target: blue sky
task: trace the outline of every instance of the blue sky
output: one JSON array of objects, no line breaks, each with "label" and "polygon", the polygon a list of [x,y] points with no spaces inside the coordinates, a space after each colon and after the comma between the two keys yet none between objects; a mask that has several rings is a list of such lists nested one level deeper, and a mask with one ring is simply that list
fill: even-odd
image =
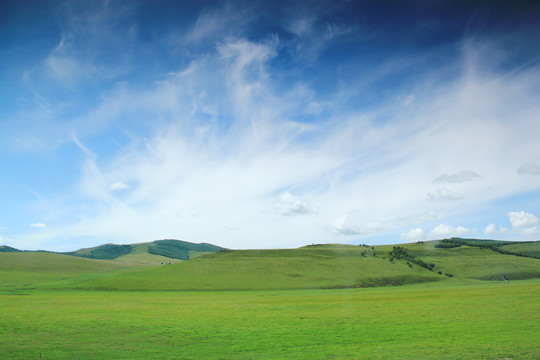
[{"label": "blue sky", "polygon": [[285,1],[95,1],[2,1],[0,13],[0,244],[25,249],[68,250],[108,243],[134,243],[169,238],[211,243],[232,248],[269,248],[294,247],[314,243],[397,243],[457,236],[517,240],[539,240],[540,181],[540,5],[532,1]]}]

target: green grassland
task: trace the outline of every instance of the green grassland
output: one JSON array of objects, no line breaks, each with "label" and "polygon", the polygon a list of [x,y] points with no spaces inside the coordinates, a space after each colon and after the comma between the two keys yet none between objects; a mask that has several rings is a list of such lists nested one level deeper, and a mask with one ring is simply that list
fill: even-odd
[{"label": "green grassland", "polygon": [[47,252],[0,252],[0,288],[11,287],[31,286],[52,281],[77,277],[83,275],[93,275],[106,273],[124,268],[127,266],[119,262],[103,260],[95,260],[79,258]]},{"label": "green grassland", "polygon": [[[193,248],[188,261],[148,252],[149,243],[131,245],[130,251],[111,260],[102,260],[44,252],[0,251],[0,359],[55,359],[447,359],[540,359],[540,317],[540,259],[510,253],[526,252],[534,255],[540,248],[540,243],[508,243],[475,241],[444,248],[439,241],[391,246],[316,245],[295,249],[269,250],[226,250],[206,254]],[[176,243],[163,243],[167,255],[174,255]],[[117,255],[118,247],[104,247],[100,251],[108,249]],[[497,248],[512,248],[502,254]]]},{"label": "green grassland", "polygon": [[169,292],[36,291],[17,293],[0,293],[0,359],[37,359],[40,353],[43,359],[539,359],[540,280],[504,282],[457,282],[453,279],[447,282],[391,287],[355,289],[309,290]]}]

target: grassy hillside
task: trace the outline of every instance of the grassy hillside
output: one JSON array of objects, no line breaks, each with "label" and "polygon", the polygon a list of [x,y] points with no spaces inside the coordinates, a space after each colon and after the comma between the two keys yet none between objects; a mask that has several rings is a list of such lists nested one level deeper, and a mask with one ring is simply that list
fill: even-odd
[{"label": "grassy hillside", "polygon": [[[522,257],[509,254],[503,254],[486,247],[472,246],[462,245],[458,247],[448,248],[437,248],[441,244],[440,240],[421,244],[408,244],[405,246],[413,256],[426,262],[436,264],[432,271],[446,273],[461,278],[492,280],[510,280],[536,278],[540,277],[540,259]],[[530,246],[540,250],[540,242],[530,243]]]},{"label": "grassy hillside", "polygon": [[0,252],[0,287],[26,286],[30,286],[41,283],[76,277],[83,275],[99,274],[124,268],[126,265],[119,262],[86,259],[46,252]]},{"label": "grassy hillside", "polygon": [[83,289],[152,290],[229,290],[274,289],[329,288],[362,287],[389,285],[398,285],[411,283],[435,281],[445,277],[416,265],[410,265],[399,261],[391,262],[376,254],[370,248],[348,245],[320,245],[295,249],[273,250],[244,250],[224,251],[199,257],[189,261],[167,266],[119,274],[111,274],[85,282],[71,285]]},{"label": "grassy hillside", "polygon": [[[462,243],[449,247],[447,242],[439,241],[391,246],[316,245],[295,249],[265,250],[225,250],[215,253],[206,253],[195,250],[188,250],[189,262],[151,253],[149,248],[153,247],[169,255],[182,256],[176,241],[167,240],[155,242],[130,245],[130,252],[110,260],[96,260],[41,252],[0,252],[0,284],[9,285],[39,283],[41,287],[58,288],[129,290],[246,290],[338,288],[368,287],[463,279],[492,280],[510,280],[540,278],[540,259],[493,250],[493,242],[488,246],[480,246],[476,243],[469,245]],[[539,251],[540,242],[497,245],[507,247],[513,250],[534,254]],[[193,244],[195,249],[207,250],[206,244]]]},{"label": "grassy hillside", "polygon": [[510,280],[540,278],[540,259],[522,257],[498,253],[487,248],[465,245],[452,248],[437,248],[439,241],[416,244],[409,244],[398,246],[380,246],[370,247],[347,245],[319,245],[293,249],[271,250],[228,250],[199,257],[186,262],[119,273],[110,273],[81,282],[55,285],[86,289],[139,290],[241,290],[335,288],[384,286],[455,279]]},{"label": "grassy hillside", "polygon": [[528,243],[508,244],[500,247],[503,250],[519,254],[526,255],[532,257],[540,258],[540,242],[536,242],[532,243]]}]

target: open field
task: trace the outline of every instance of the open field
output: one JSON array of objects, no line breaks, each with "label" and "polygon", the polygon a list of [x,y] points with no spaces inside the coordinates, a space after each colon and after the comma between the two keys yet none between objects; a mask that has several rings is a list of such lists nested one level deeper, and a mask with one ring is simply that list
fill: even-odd
[{"label": "open field", "polygon": [[404,286],[361,289],[250,291],[164,292],[36,291],[0,291],[0,359],[38,359],[41,353],[43,359],[331,359],[538,359],[540,355],[538,334],[540,330],[540,280],[500,282],[458,281],[451,279],[444,282]]},{"label": "open field", "polygon": [[[48,359],[514,359],[540,359],[540,301],[540,259],[501,253],[479,245],[453,244],[444,248],[434,241],[396,246],[313,245],[297,249],[267,250],[229,250],[208,254],[195,254],[187,261],[149,253],[147,245],[132,247],[128,253],[106,261],[45,252],[0,252],[0,359]],[[496,246],[512,247],[515,252],[537,254],[540,243],[504,245],[493,241]],[[90,254],[108,257],[107,248],[117,252],[119,247],[105,246]],[[179,252],[174,248],[164,248],[171,253]]]}]

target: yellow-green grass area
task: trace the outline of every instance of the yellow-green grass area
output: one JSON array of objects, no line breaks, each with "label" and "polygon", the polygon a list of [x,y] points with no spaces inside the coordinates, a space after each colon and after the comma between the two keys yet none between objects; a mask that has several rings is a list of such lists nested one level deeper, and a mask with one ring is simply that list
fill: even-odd
[{"label": "yellow-green grass area", "polygon": [[119,270],[126,267],[126,264],[114,261],[86,259],[46,252],[6,252],[0,254],[0,288],[4,287],[18,287],[33,286],[37,284],[64,279],[74,278],[83,275],[87,275],[102,274],[106,272]]},{"label": "yellow-green grass area", "polygon": [[[452,274],[461,278],[479,279],[488,280],[510,280],[536,278],[540,278],[540,259],[523,257],[512,255],[502,254],[486,248],[464,246],[446,249],[442,248],[435,248],[436,242],[427,242],[422,244],[408,244],[404,245],[413,256],[426,262],[435,264],[434,272],[440,272]],[[530,244],[540,249],[540,243]]]},{"label": "yellow-green grass area", "polygon": [[5,359],[52,359],[516,359],[540,359],[540,301],[540,279],[505,282],[459,281],[453,279],[445,282],[389,287],[354,289],[249,291],[163,292],[45,291],[0,292],[0,358]]},{"label": "yellow-green grass area", "polygon": [[274,250],[243,250],[227,251],[201,256],[191,260],[167,266],[132,270],[128,272],[109,273],[99,277],[94,277],[85,281],[53,284],[55,288],[71,288],[91,290],[125,290],[132,291],[143,290],[150,291],[173,290],[265,290],[362,287],[396,285],[443,280],[447,277],[417,266],[409,266],[404,261],[391,263],[380,256],[366,253],[363,257],[361,252],[368,252],[365,247],[346,245],[321,245],[296,249]]}]

